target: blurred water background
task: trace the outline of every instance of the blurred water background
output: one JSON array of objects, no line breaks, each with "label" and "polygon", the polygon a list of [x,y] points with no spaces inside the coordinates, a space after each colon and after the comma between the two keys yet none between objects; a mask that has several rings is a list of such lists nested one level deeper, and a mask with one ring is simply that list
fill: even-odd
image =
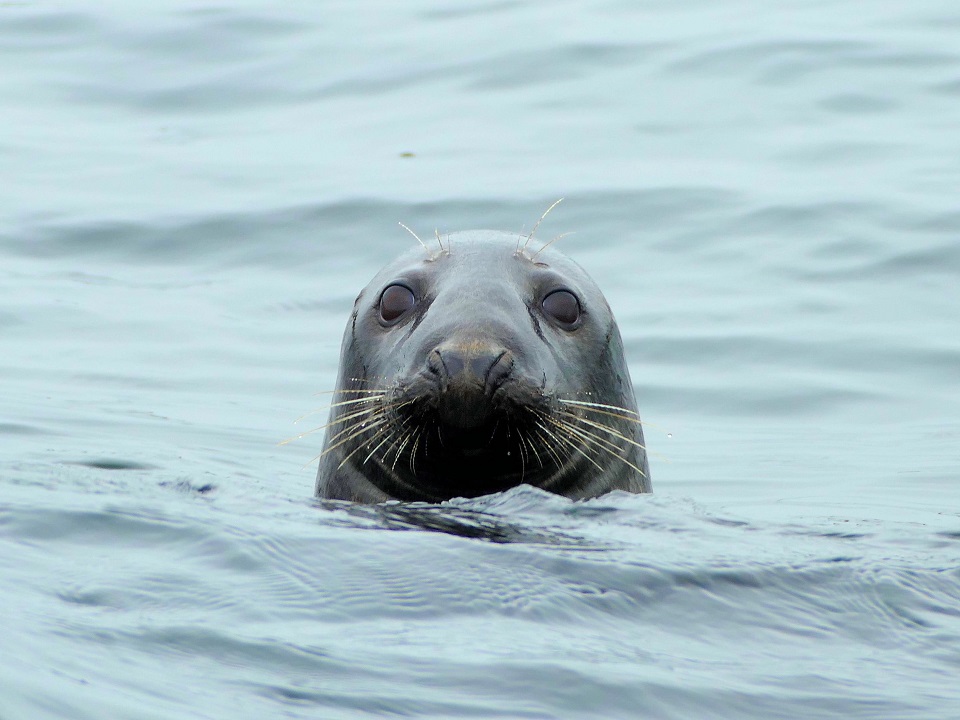
[{"label": "blurred water background", "polygon": [[[0,3],[0,718],[819,718],[957,718],[960,709],[960,7],[945,0],[514,1],[77,3]],[[604,288],[624,336],[650,448],[655,495],[574,503],[527,489],[439,507],[324,508],[311,499],[319,435],[277,445],[321,420],[293,420],[326,404],[352,299],[381,265],[411,244],[399,220],[424,233],[475,228],[528,231],[546,206],[563,196],[540,233],[576,232],[561,244]]]}]

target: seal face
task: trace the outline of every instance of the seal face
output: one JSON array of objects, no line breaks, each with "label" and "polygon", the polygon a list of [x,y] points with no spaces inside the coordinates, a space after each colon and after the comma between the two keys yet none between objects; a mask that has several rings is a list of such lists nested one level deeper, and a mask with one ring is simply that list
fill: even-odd
[{"label": "seal face", "polygon": [[494,493],[524,483],[573,498],[592,497],[617,489],[640,493],[651,491],[644,441],[619,331],[602,293],[578,265],[548,246],[536,252],[518,247],[517,236],[482,230],[447,235],[447,247],[432,255],[419,247],[388,264],[358,296],[343,341],[339,373],[317,477],[316,492],[319,497],[364,502],[394,500],[435,502]]}]

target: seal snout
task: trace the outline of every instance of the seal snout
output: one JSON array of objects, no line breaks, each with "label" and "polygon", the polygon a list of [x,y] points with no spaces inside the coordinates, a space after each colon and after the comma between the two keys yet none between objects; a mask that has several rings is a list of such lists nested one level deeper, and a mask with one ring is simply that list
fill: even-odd
[{"label": "seal snout", "polygon": [[446,340],[429,353],[427,363],[429,370],[439,379],[438,410],[442,421],[454,427],[465,429],[477,428],[488,420],[494,409],[492,395],[511,374],[514,362],[512,353],[497,342],[483,340]]}]

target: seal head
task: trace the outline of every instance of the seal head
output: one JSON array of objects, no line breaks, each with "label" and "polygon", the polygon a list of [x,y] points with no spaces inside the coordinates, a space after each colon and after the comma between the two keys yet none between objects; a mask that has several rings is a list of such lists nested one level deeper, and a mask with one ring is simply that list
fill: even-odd
[{"label": "seal head", "polygon": [[517,236],[481,230],[447,235],[447,247],[431,255],[422,248],[404,254],[384,268],[359,295],[344,336],[338,380],[317,477],[316,494],[324,498],[378,503],[390,499],[433,502],[494,493],[524,483],[574,498],[593,497],[615,489],[647,493],[651,488],[642,432],[618,328],[602,293],[578,265],[550,247],[535,252],[518,247]]}]

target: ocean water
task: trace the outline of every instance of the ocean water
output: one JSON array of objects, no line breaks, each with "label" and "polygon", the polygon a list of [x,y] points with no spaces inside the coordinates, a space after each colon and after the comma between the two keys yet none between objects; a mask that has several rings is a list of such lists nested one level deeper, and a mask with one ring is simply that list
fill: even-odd
[{"label": "ocean water", "polygon": [[[71,718],[960,718],[960,6],[942,1],[520,2],[122,3],[28,2],[0,6],[0,719]],[[564,198],[541,227],[593,275],[620,320],[650,450],[654,494],[572,502],[527,488],[445,506],[320,504],[311,497],[320,433],[278,444],[321,424],[352,299],[382,264],[413,243],[398,221],[424,234],[474,228],[529,231],[547,205]]]}]

